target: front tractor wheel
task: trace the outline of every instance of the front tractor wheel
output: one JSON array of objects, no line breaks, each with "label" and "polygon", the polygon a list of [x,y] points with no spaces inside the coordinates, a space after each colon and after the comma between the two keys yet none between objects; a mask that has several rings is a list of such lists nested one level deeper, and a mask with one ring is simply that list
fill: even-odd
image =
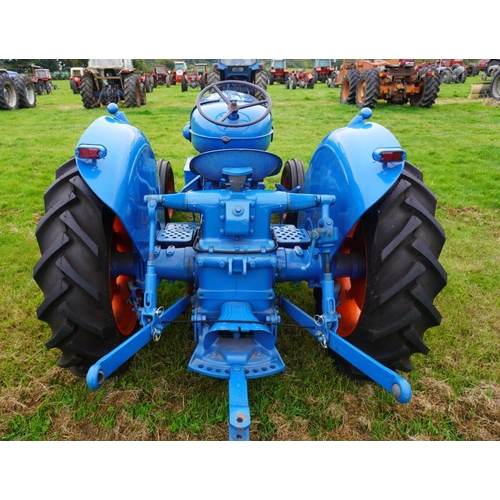
[{"label": "front tractor wheel", "polygon": [[[304,164],[300,160],[294,159],[287,160],[283,168],[280,184],[288,191],[291,191],[295,189],[299,186],[303,188],[304,184],[305,173]],[[283,213],[283,224],[291,224],[297,226],[298,218],[298,212]]]},{"label": "front tractor wheel", "polygon": [[118,218],[95,195],[81,177],[73,157],[56,171],[56,180],[47,190],[44,197],[46,213],[37,225],[36,237],[42,254],[33,271],[34,278],[45,296],[37,311],[38,318],[48,323],[52,331],[46,347],[59,349],[61,354],[58,364],[78,376],[85,376],[90,366],[122,342],[137,328],[138,322],[132,299],[130,283],[134,281],[134,276],[115,275],[111,271],[113,256],[124,252],[122,258],[132,258],[132,243],[127,232]]},{"label": "front tractor wheel", "polygon": [[[366,275],[356,279],[345,277],[336,280],[340,286],[338,311],[340,315],[338,334],[367,354],[393,370],[408,372],[414,368],[409,358],[415,353],[427,353],[429,349],[424,342],[424,332],[429,328],[440,324],[441,317],[433,302],[447,281],[447,275],[438,260],[445,241],[444,231],[435,218],[436,198],[424,184],[421,172],[408,161],[400,178],[393,188],[359,220],[344,242],[339,252],[344,253],[358,252],[365,255]],[[365,377],[358,370],[330,349],[341,371],[355,377]],[[315,289],[316,312],[321,315],[321,289]]]}]

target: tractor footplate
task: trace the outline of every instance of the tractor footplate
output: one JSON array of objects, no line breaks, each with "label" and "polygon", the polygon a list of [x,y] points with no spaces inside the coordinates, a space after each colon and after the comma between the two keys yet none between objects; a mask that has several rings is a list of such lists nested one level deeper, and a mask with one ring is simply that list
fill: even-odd
[{"label": "tractor footplate", "polygon": [[283,225],[272,225],[271,228],[274,234],[275,239],[279,246],[287,248],[293,248],[297,246],[305,248],[309,246],[311,241],[309,235],[306,230],[297,228],[294,225],[287,224]]},{"label": "tractor footplate", "polygon": [[156,239],[158,244],[163,248],[166,248],[171,245],[178,247],[184,247],[191,246],[198,226],[184,223],[168,223],[164,229],[158,232]]}]

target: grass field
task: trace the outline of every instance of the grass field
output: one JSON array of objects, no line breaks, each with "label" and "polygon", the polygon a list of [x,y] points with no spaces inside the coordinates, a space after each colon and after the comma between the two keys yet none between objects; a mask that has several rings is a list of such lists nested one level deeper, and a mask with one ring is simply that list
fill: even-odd
[{"label": "grass field", "polygon": [[[499,103],[467,99],[473,78],[461,85],[443,85],[435,105],[428,110],[379,102],[371,118],[393,132],[438,198],[437,218],[448,234],[441,261],[448,273],[448,284],[435,301],[443,317],[442,325],[428,330],[425,339],[431,350],[427,356],[413,356],[415,370],[407,375],[414,393],[410,403],[401,405],[374,383],[353,381],[340,374],[319,344],[303,329],[283,328],[277,344],[288,369],[282,374],[249,382],[249,394],[252,417],[251,439],[265,441],[323,441],[327,440],[386,441],[431,440],[457,441],[500,440],[500,295],[497,290],[500,279],[500,110]],[[83,381],[56,366],[59,353],[44,347],[50,335],[49,326],[37,320],[36,311],[43,297],[32,277],[33,268],[40,256],[34,230],[44,212],[43,193],[54,179],[55,169],[72,156],[80,135],[93,120],[107,113],[105,109],[84,110],[79,96],[71,93],[68,81],[59,81],[52,95],[38,96],[36,108],[0,113],[0,261],[1,277],[0,328],[0,438],[5,441],[122,440],[227,440],[227,383],[186,371],[194,345],[189,324],[170,326],[159,343],[150,344],[136,355],[125,375],[108,379],[99,391],[91,392]],[[319,141],[331,130],[346,125],[359,110],[339,103],[339,91],[318,83],[313,90],[288,90],[276,84],[267,89],[273,99],[274,137],[270,150],[285,159],[299,158],[307,165]],[[171,161],[179,190],[183,184],[182,170],[186,158],[196,152],[181,135],[199,91],[182,92],[179,86],[155,89],[144,108],[125,110],[128,119],[146,134],[157,157]],[[163,291],[167,302],[180,288],[175,285]],[[270,188],[278,179],[269,179]]]}]

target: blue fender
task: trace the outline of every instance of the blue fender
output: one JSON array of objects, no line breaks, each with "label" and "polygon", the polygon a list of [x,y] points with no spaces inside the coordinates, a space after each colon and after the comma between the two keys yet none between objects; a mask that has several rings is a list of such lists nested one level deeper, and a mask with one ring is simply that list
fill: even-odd
[{"label": "blue fender", "polygon": [[97,118],[82,135],[75,150],[76,163],[83,178],[97,197],[119,217],[131,238],[137,250],[146,261],[148,249],[149,222],[147,206],[144,202],[144,196],[151,194],[160,194],[160,190],[155,157],[150,144],[146,137],[135,127],[130,125],[124,114],[118,111],[116,104],[110,104],[108,110],[116,115]]},{"label": "blue fender", "polygon": [[[339,246],[352,228],[365,212],[386,194],[395,183],[402,173],[406,156],[399,143],[391,132],[379,124],[364,121],[372,115],[371,109],[365,108],[347,126],[333,131],[325,137],[317,147],[305,176],[302,192],[308,194],[327,194],[336,196],[336,202],[330,208],[330,215],[339,231]],[[322,212],[316,208],[299,213],[298,225],[309,230],[316,228]]]}]

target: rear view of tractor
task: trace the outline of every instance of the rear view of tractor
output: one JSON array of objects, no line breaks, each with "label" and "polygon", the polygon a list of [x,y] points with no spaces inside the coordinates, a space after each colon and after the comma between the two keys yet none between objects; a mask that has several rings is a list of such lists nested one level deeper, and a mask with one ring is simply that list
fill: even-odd
[{"label": "rear view of tractor", "polygon": [[0,69],[0,110],[10,110],[26,108],[32,108],[36,107],[36,93],[34,85],[31,79],[28,75],[4,69]]},{"label": "rear view of tractor", "polygon": [[335,79],[336,72],[335,67],[333,67],[330,59],[314,59],[314,66],[312,72],[316,83],[318,82],[322,83],[326,83]]},{"label": "rear view of tractor", "polygon": [[187,91],[190,88],[194,89],[198,88],[203,89],[206,87],[207,77],[207,65],[204,63],[195,63],[193,69],[185,74],[183,76],[181,80],[181,88],[183,92]]},{"label": "rear view of tractor", "polygon": [[315,78],[313,72],[306,71],[301,68],[296,69],[298,70],[292,71],[285,85],[287,89],[292,89],[300,88],[313,89],[315,84]]},{"label": "rear view of tractor", "polygon": [[170,87],[171,83],[171,76],[166,66],[164,65],[155,65],[153,68],[152,78],[153,76],[153,87],[162,86]]},{"label": "rear view of tractor", "polygon": [[112,103],[124,103],[126,107],[137,107],[146,103],[146,91],[145,86],[140,80],[140,75],[136,73],[134,68],[130,59],[106,59],[100,60],[94,59],[90,59],[87,67],[84,71],[80,84],[80,93],[83,105],[87,109],[93,108]]},{"label": "rear view of tractor", "polygon": [[370,60],[344,60],[340,70],[336,76],[335,85],[341,85],[340,102],[346,104],[355,104],[360,108],[374,108],[378,100],[384,100],[391,104],[403,105],[409,102],[411,106],[429,108],[434,104],[439,92],[440,80],[433,67],[416,68],[413,60],[390,60],[372,59]]},{"label": "rear view of tractor", "polygon": [[70,70],[70,75],[69,79],[70,87],[74,94],[79,94],[80,92],[80,87],[81,79],[84,73],[84,68],[82,67],[71,67]]},{"label": "rear view of tractor", "polygon": [[[278,330],[285,314],[318,343],[318,356],[328,352],[343,373],[374,380],[400,403],[407,403],[413,394],[408,380],[398,373],[412,370],[411,355],[429,352],[423,337],[427,329],[440,324],[441,317],[433,302],[448,280],[439,260],[446,234],[435,217],[436,198],[391,131],[371,121],[372,110],[365,108],[345,126],[327,134],[316,147],[307,170],[298,158],[286,160],[269,151],[274,135],[271,98],[265,90],[245,81],[248,92],[232,90],[235,80],[215,82],[200,92],[183,133],[196,152],[184,164],[184,186],[176,193],[172,163],[156,157],[146,136],[130,123],[115,103],[108,106],[109,116],[98,117],[82,134],[71,158],[59,167],[44,196],[45,210],[35,233],[42,254],[32,273],[44,296],[37,317],[49,325],[52,332],[46,346],[60,350],[59,365],[86,379],[88,387],[96,391],[119,368],[121,372],[144,346],[161,338],[185,311],[190,311],[193,354],[186,362],[189,371],[228,382],[230,440],[249,440],[251,419],[247,386],[252,380],[282,373],[286,365],[277,348]],[[296,303],[278,292],[278,283],[288,283],[312,298]],[[173,289],[160,304],[159,284]],[[175,281],[185,283],[185,294],[177,299]],[[268,189],[266,179],[280,175],[280,182]]]},{"label": "rear view of tractor", "polygon": [[269,85],[273,85],[275,82],[281,84],[286,84],[289,78],[290,72],[287,68],[286,60],[272,60],[270,68],[268,72],[268,77]]},{"label": "rear view of tractor", "polygon": [[[266,90],[268,83],[268,75],[263,64],[256,59],[222,59],[213,65],[208,74],[208,84],[210,85],[224,81],[225,88],[252,94],[259,98],[263,98],[263,95],[258,88]],[[245,82],[253,84],[253,86],[246,86]]]}]

